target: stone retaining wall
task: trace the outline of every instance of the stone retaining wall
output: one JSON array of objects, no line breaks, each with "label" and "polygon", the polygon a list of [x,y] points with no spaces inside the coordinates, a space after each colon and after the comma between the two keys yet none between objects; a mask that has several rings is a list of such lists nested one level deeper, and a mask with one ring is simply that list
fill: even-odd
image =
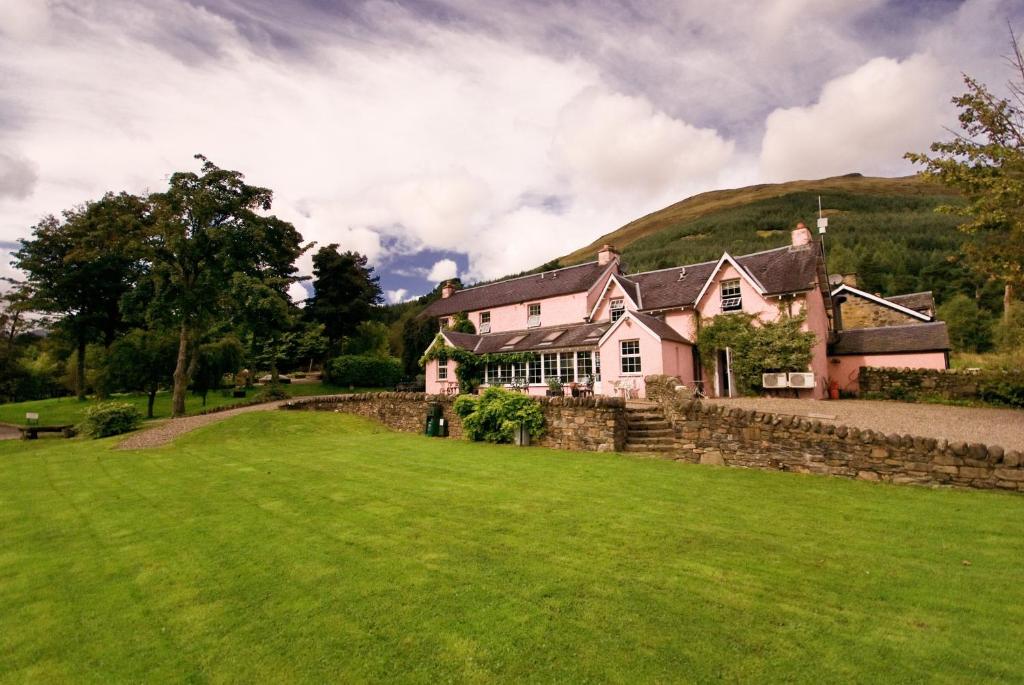
[{"label": "stone retaining wall", "polygon": [[1024,467],[1021,453],[1000,447],[883,433],[792,416],[771,414],[684,399],[664,400],[661,405],[675,429],[680,449],[671,457],[682,461],[819,474],[895,483],[997,489],[1024,491]]},{"label": "stone retaining wall", "polygon": [[1012,372],[985,370],[970,371],[961,369],[940,370],[936,369],[910,369],[861,367],[859,371],[859,387],[862,395],[899,400],[912,400],[931,397],[952,400],[994,400],[1006,402],[1005,395],[1017,388],[1017,392],[1024,396],[1024,371]]},{"label": "stone retaining wall", "polygon": [[[587,451],[619,451],[624,447],[626,431],[623,400],[619,398],[593,397],[587,398],[558,398],[536,397],[545,415],[546,431],[534,444],[552,448]],[[415,393],[379,392],[315,397],[286,402],[281,408],[333,411],[355,414],[375,419],[393,429],[405,432],[423,433],[428,406],[433,403],[441,403],[444,418],[449,422],[449,436],[460,439],[463,435],[462,420],[452,411],[453,397]]]},{"label": "stone retaining wall", "polygon": [[[896,483],[1000,489],[1024,492],[1024,458],[1018,451],[1004,451],[1001,447],[882,433],[793,416],[772,414],[701,402],[680,396],[664,396],[659,404],[675,431],[677,450],[661,455],[681,461],[818,474]],[[626,438],[625,402],[618,398],[535,398],[544,410],[547,428],[544,437],[534,443],[540,446],[585,451],[622,451]],[[463,436],[461,420],[452,411],[453,397],[387,392],[316,397],[285,402],[282,408],[339,411],[373,418],[396,430],[422,434],[429,403],[440,402],[453,439]]]}]

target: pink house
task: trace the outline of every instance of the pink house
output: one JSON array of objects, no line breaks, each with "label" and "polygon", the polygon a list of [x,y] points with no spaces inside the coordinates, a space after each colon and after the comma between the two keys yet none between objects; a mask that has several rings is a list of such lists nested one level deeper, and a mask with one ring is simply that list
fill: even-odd
[{"label": "pink house", "polygon": [[[838,329],[833,293],[829,290],[820,244],[813,240],[810,231],[801,224],[793,231],[789,246],[735,257],[725,253],[715,261],[631,274],[624,273],[616,250],[606,244],[593,262],[463,289],[445,283],[441,298],[428,306],[422,315],[436,317],[446,344],[480,355],[510,352],[533,352],[533,361],[487,364],[484,384],[523,387],[531,394],[545,395],[548,378],[593,389],[596,394],[644,397],[645,377],[656,374],[676,377],[683,386],[698,387],[711,396],[734,395],[731,350],[723,350],[702,366],[694,341],[702,320],[723,314],[746,311],[764,322],[805,313],[804,327],[817,338],[804,389],[786,391],[810,398],[826,398],[831,382],[849,389],[851,364],[890,364],[892,354],[907,354],[901,361],[916,366],[945,365],[945,324],[926,321],[932,337],[901,350],[899,334],[881,333],[888,342],[879,346],[867,329],[856,331],[854,340]],[[450,393],[457,386],[454,359],[443,363],[433,360],[426,367],[427,393]],[[477,329],[475,335],[446,330],[454,315],[465,314]]]}]

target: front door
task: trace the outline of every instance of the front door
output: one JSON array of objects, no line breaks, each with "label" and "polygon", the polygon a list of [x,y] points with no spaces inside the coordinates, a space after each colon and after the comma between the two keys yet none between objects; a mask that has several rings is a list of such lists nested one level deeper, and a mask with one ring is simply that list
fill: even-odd
[{"label": "front door", "polygon": [[716,374],[717,384],[717,396],[722,397],[732,397],[731,368],[731,350],[727,348],[717,352]]}]

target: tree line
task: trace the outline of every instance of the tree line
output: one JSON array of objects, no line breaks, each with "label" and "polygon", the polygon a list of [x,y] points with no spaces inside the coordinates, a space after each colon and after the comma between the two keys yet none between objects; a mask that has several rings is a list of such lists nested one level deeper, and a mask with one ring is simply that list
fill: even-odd
[{"label": "tree line", "polygon": [[62,375],[80,399],[89,392],[144,391],[153,398],[160,387],[171,387],[173,416],[184,415],[187,389],[203,394],[219,386],[225,374],[236,373],[245,366],[268,371],[276,383],[281,369],[311,368],[328,356],[350,350],[388,354],[387,339],[380,345],[381,288],[365,256],[327,244],[313,253],[312,295],[299,307],[289,299],[289,286],[310,279],[297,275],[296,260],[316,246],[305,242],[294,225],[270,213],[274,196],[270,189],[249,184],[241,172],[223,169],[199,154],[200,170],[172,173],[165,191],[142,196],[120,191],[43,218],[20,243],[12,264],[26,275],[23,281],[10,283],[0,302],[0,401],[30,399],[62,393]]}]

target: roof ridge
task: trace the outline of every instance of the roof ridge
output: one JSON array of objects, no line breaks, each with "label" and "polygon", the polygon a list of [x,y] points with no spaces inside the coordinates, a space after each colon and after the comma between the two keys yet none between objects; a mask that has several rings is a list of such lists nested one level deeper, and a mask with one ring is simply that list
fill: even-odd
[{"label": "roof ridge", "polygon": [[887,326],[879,326],[848,329],[843,329],[837,332],[841,334],[866,331],[871,331],[893,329],[902,329],[919,328],[923,327],[941,325],[945,326],[947,322],[940,320],[932,320],[919,323],[900,324]]},{"label": "roof ridge", "polygon": [[[690,264],[686,264],[639,272],[628,274],[628,276],[634,276],[676,270],[683,268],[687,268],[701,266],[709,264],[717,264],[721,257],[719,259],[709,260]],[[783,246],[762,250],[741,255],[733,255],[725,249],[722,254],[729,254],[734,259],[738,260],[771,252],[786,250],[794,246],[790,245]]]},{"label": "roof ridge", "polygon": [[545,274],[597,264],[597,259],[589,262],[563,267],[557,269],[547,270],[531,274],[506,278],[490,282],[465,287],[457,290],[456,293],[469,291],[474,289],[486,287],[512,281],[541,276]]}]

